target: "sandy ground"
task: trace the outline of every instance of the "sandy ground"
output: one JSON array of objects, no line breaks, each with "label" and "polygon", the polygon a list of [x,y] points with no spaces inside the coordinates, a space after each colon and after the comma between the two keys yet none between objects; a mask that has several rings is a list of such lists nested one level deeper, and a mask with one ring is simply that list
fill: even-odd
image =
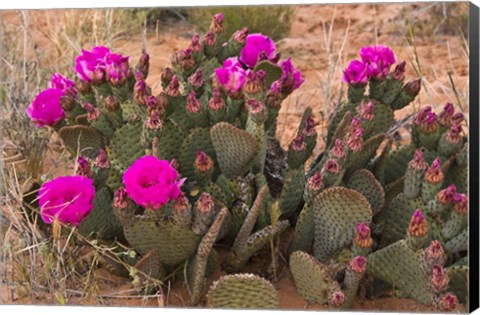
[{"label": "sandy ground", "polygon": [[[295,14],[290,34],[276,45],[283,57],[291,56],[295,64],[303,73],[306,80],[305,84],[285,101],[281,111],[277,133],[285,147],[293,138],[303,110],[308,106],[312,107],[318,120],[325,122],[321,117],[328,117],[339,98],[341,70],[350,59],[356,58],[360,48],[375,43],[388,45],[395,51],[398,61],[407,60],[406,80],[412,80],[420,75],[414,71],[415,55],[412,47],[407,40],[405,20],[420,21],[425,12],[420,5],[404,4],[373,5],[369,4],[357,4],[353,5],[304,5],[295,7]],[[418,59],[420,63],[423,86],[415,106],[429,104],[440,106],[449,101],[458,104],[449,82],[448,73],[450,73],[457,90],[465,96],[468,91],[468,59],[465,54],[463,39],[459,36],[437,34],[416,36],[415,41]],[[147,82],[157,91],[161,70],[169,64],[172,51],[184,48],[189,44],[190,37],[195,33],[190,25],[180,23],[173,26],[165,26],[159,34],[158,43],[154,33],[147,34],[146,47],[151,57],[150,75]],[[177,281],[168,292],[164,292],[164,298],[136,299],[105,298],[94,302],[72,298],[68,304],[88,304],[138,306],[188,306],[188,295],[183,284]],[[387,297],[374,301],[356,299],[353,308],[367,310],[435,311],[412,300]],[[309,305],[297,294],[290,274],[286,271],[275,285],[278,291],[281,309],[325,309],[325,307],[314,304]],[[96,276],[102,288],[102,294],[130,288],[129,280],[112,276],[100,269]],[[43,12],[31,11],[30,16],[36,26],[31,28],[31,37],[47,49],[48,39],[41,29],[47,27]],[[131,56],[131,61],[137,61],[143,39],[139,36],[115,43],[115,50]],[[33,304],[53,303],[51,298],[33,300],[12,296],[6,287],[2,287],[2,299],[4,303]],[[16,23],[16,14],[12,12],[3,13],[6,23]],[[319,128],[319,144],[316,149],[318,154],[322,149],[324,128]],[[224,273],[217,271],[207,279],[207,287]],[[397,117],[402,117],[412,110],[409,108],[396,113]],[[456,311],[465,312],[464,306],[460,306]],[[56,170],[60,173],[64,173],[64,168]]]}]

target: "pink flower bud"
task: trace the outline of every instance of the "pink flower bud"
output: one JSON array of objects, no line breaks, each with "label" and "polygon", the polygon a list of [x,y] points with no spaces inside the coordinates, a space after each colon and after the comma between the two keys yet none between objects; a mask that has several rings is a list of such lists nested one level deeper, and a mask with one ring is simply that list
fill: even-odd
[{"label": "pink flower bud", "polygon": [[446,311],[451,311],[456,308],[456,307],[458,303],[458,299],[455,295],[451,293],[448,293],[439,298],[438,305],[441,310]]},{"label": "pink flower bud", "polygon": [[452,203],[454,201],[454,197],[457,193],[456,187],[455,184],[451,184],[451,185],[444,189],[439,191],[437,194],[437,198],[440,203],[444,205]]},{"label": "pink flower bud", "polygon": [[214,202],[210,194],[206,193],[202,193],[198,200],[197,201],[196,208],[201,212],[206,213],[210,212],[213,208],[214,206]]},{"label": "pink flower bud", "polygon": [[110,112],[114,112],[120,109],[120,103],[118,99],[118,98],[113,95],[109,95],[105,100],[105,108]]},{"label": "pink flower bud", "polygon": [[214,32],[209,32],[203,37],[203,41],[204,45],[211,47],[212,47],[216,45],[216,36]]},{"label": "pink flower bud", "polygon": [[418,210],[415,210],[410,221],[410,223],[408,229],[409,234],[414,237],[421,237],[425,236],[428,232],[428,227],[427,222],[421,210],[417,209]]},{"label": "pink flower bud", "polygon": [[176,75],[174,75],[171,80],[166,90],[166,94],[171,97],[179,97],[181,94],[180,87],[180,83]]},{"label": "pink flower bud", "polygon": [[424,154],[422,150],[421,149],[417,149],[414,154],[414,155],[413,159],[409,162],[409,167],[410,167],[415,170],[422,171],[426,170],[428,168],[428,164],[425,162],[424,158]]},{"label": "pink flower bud", "polygon": [[324,186],[323,177],[321,173],[322,172],[316,172],[314,175],[307,180],[307,184],[310,189],[314,191],[318,191],[322,189]]},{"label": "pink flower bud", "polygon": [[418,80],[414,80],[407,83],[404,87],[405,92],[410,96],[413,97],[417,96],[421,88],[421,79],[416,79]]},{"label": "pink flower bud", "polygon": [[442,181],[444,177],[444,175],[441,169],[440,161],[441,160],[437,157],[433,162],[431,166],[429,167],[425,173],[424,179],[428,182],[433,183],[438,183]]},{"label": "pink flower bud", "polygon": [[445,138],[445,140],[451,144],[457,144],[461,142],[462,141],[462,137],[461,132],[462,134],[462,129],[461,125],[457,124],[453,125],[452,125]]},{"label": "pink flower bud", "polygon": [[335,291],[331,293],[330,298],[330,304],[335,306],[338,307],[342,306],[344,304],[345,300],[345,296],[343,292],[339,291]]},{"label": "pink flower bud", "polygon": [[250,69],[246,71],[246,76],[245,83],[243,89],[244,92],[248,94],[255,94],[259,93],[263,91],[265,86],[265,71],[261,70],[260,70],[256,72]]},{"label": "pink flower bud", "polygon": [[77,175],[86,177],[92,179],[93,177],[93,171],[92,171],[90,162],[86,157],[80,156],[77,160],[77,168],[75,174]]},{"label": "pink flower bud", "polygon": [[346,154],[345,151],[345,147],[344,142],[340,139],[336,139],[334,145],[330,151],[330,152],[332,156],[333,157],[337,159],[342,159],[344,158]]},{"label": "pink flower bud", "polygon": [[174,75],[174,74],[171,68],[167,67],[165,67],[162,71],[161,76],[161,80],[164,85],[168,85],[171,81]]},{"label": "pink flower bud", "polygon": [[116,209],[120,209],[121,210],[127,208],[127,207],[129,203],[129,198],[126,189],[122,187],[121,187],[117,189],[114,194],[113,205]]},{"label": "pink flower bud", "polygon": [[93,121],[98,119],[101,114],[100,110],[89,103],[85,103],[83,106],[83,107],[87,113],[87,118],[89,121]]},{"label": "pink flower bud", "polygon": [[458,193],[456,195],[455,193],[453,200],[455,203],[454,210],[458,213],[463,215],[467,215],[468,211],[468,197],[466,194]]},{"label": "pink flower bud", "polygon": [[405,72],[406,62],[404,61],[397,65],[392,75],[392,76],[395,80],[402,81],[403,81],[405,77],[404,72]]},{"label": "pink flower bud", "polygon": [[366,271],[367,264],[367,260],[366,257],[362,256],[356,256],[350,261],[349,265],[351,269],[352,270],[358,273],[362,273]]},{"label": "pink flower bud", "polygon": [[442,247],[441,243],[437,240],[433,240],[429,246],[424,250],[425,257],[427,261],[430,265],[436,265],[434,264],[443,265],[446,261],[446,255]]},{"label": "pink flower bud", "polygon": [[103,149],[99,149],[99,152],[95,160],[94,159],[94,164],[97,168],[101,169],[105,169],[111,167],[110,162],[107,156],[105,151]]},{"label": "pink flower bud", "polygon": [[312,116],[311,116],[306,119],[305,126],[303,132],[304,135],[308,137],[316,137],[317,135],[315,128],[318,124],[314,119]]},{"label": "pink flower bud", "polygon": [[149,129],[153,130],[157,130],[162,128],[163,124],[162,120],[160,119],[160,115],[158,111],[159,110],[152,110],[149,117],[145,122],[145,126]]},{"label": "pink flower bud", "polygon": [[464,118],[464,117],[463,113],[459,112],[458,112],[453,115],[451,120],[453,125],[459,125],[463,122]]},{"label": "pink flower bud", "polygon": [[248,27],[245,27],[240,30],[238,30],[233,34],[233,38],[237,43],[242,44],[242,45],[246,43],[246,38],[248,34],[249,30]]},{"label": "pink flower bud", "polygon": [[322,169],[322,173],[328,172],[327,173],[337,174],[340,170],[340,166],[336,160],[331,159],[326,162]]},{"label": "pink flower bud", "polygon": [[361,151],[363,148],[363,129],[364,128],[360,127],[356,129],[354,133],[349,133],[347,136],[347,145],[352,151],[357,152]]},{"label": "pink flower bud", "polygon": [[372,121],[373,120],[375,116],[374,114],[375,106],[373,101],[369,101],[368,103],[362,102],[357,108],[357,112],[361,118],[368,121]]},{"label": "pink flower bud", "polygon": [[246,105],[249,110],[252,114],[260,114],[265,111],[265,105],[261,102],[255,99],[249,99],[246,101]]},{"label": "pink flower bud", "polygon": [[201,107],[202,106],[200,101],[197,99],[196,94],[194,91],[192,91],[187,98],[187,103],[186,108],[189,113],[197,113],[200,111]]},{"label": "pink flower bud", "polygon": [[213,165],[213,161],[212,160],[206,153],[202,151],[198,151],[196,155],[196,158],[194,163],[195,167],[198,172],[203,173],[208,171],[212,169]]},{"label": "pink flower bud", "polygon": [[212,21],[209,32],[219,33],[223,33],[224,31],[223,21],[224,19],[224,14],[222,13],[218,13],[213,16]]},{"label": "pink flower bud", "polygon": [[302,134],[298,134],[294,139],[291,144],[291,148],[295,151],[302,151],[306,149],[306,147],[305,136]]},{"label": "pink flower bud", "polygon": [[197,34],[196,34],[192,37],[191,42],[191,43],[189,47],[190,48],[192,52],[200,52],[204,49],[203,48],[200,42],[200,36]]},{"label": "pink flower bud", "polygon": [[439,265],[434,265],[432,271],[432,276],[430,280],[433,287],[437,292],[441,292],[448,288],[449,279],[450,280],[448,276],[445,272],[443,267]]},{"label": "pink flower bud", "polygon": [[443,108],[442,112],[439,115],[439,122],[441,125],[449,127],[451,124],[451,120],[454,114],[454,105],[451,103],[447,103]]},{"label": "pink flower bud", "polygon": [[212,97],[209,101],[209,108],[213,110],[220,110],[226,107],[226,106],[225,102],[221,96],[221,95],[220,91],[216,90],[213,90],[212,93]]},{"label": "pink flower bud", "polygon": [[201,87],[204,83],[203,73],[201,69],[197,69],[195,73],[191,75],[188,79],[189,83],[194,87],[197,88]]},{"label": "pink flower bud", "polygon": [[370,248],[373,244],[373,240],[371,237],[371,231],[369,227],[369,226],[364,223],[361,223],[356,225],[356,236],[354,240],[354,243],[361,248]]}]

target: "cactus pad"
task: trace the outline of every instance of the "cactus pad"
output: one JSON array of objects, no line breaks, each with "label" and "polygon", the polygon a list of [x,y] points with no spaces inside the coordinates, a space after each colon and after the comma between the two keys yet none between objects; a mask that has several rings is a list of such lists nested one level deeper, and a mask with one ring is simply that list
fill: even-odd
[{"label": "cactus pad", "polygon": [[359,192],[366,197],[372,207],[373,215],[377,214],[382,210],[385,203],[385,194],[383,188],[380,183],[376,180],[375,176],[369,171],[365,169],[360,169],[352,174],[347,183],[347,188],[355,190]]},{"label": "cactus pad", "polygon": [[215,308],[234,308],[267,309],[278,308],[278,298],[276,290],[270,282],[258,276],[251,274],[236,274],[222,277],[217,281],[213,283],[208,293],[208,306]]},{"label": "cactus pad", "polygon": [[85,220],[83,220],[78,229],[80,233],[86,236],[92,236],[101,239],[112,239],[116,237],[122,237],[123,235],[122,226],[115,216],[112,207],[112,196],[108,189],[105,187],[95,193],[94,207]]},{"label": "cactus pad", "polygon": [[421,303],[427,305],[431,305],[434,301],[435,295],[429,285],[430,282],[428,276],[422,271],[421,264],[420,255],[416,253],[410,248],[405,240],[401,240],[368,256],[367,272],[373,276],[391,284],[396,288],[400,290],[409,297],[415,299]]},{"label": "cactus pad", "polygon": [[144,216],[140,217],[136,217],[133,223],[124,227],[125,236],[131,246],[135,248],[142,255],[147,253],[151,250],[157,249],[159,251],[161,262],[166,265],[175,265],[182,262],[195,252],[201,237],[195,234],[188,228],[176,225],[171,222],[165,221],[154,221]]},{"label": "cactus pad", "polygon": [[218,123],[212,127],[210,132],[213,145],[215,149],[219,166],[223,174],[228,177],[233,178],[237,176],[242,175],[247,171],[251,164],[252,160],[256,155],[257,151],[257,144],[255,138],[246,131],[227,123]]},{"label": "cactus pad", "polygon": [[305,185],[305,175],[303,169],[290,169],[286,174],[284,183],[282,191],[280,197],[279,201],[279,205],[281,210],[282,218],[288,218],[298,213],[303,201],[303,193]]},{"label": "cactus pad", "polygon": [[90,158],[95,158],[98,154],[98,149],[104,147],[103,137],[100,132],[96,129],[91,127],[80,125],[75,126],[66,126],[61,128],[58,133],[64,144],[70,151],[75,157],[78,151],[80,156],[86,156]]},{"label": "cactus pad", "polygon": [[325,304],[329,299],[329,292],[339,285],[331,279],[327,271],[325,266],[323,265],[312,256],[302,251],[295,251],[290,256],[290,269],[298,292],[307,302],[314,303]]},{"label": "cactus pad", "polygon": [[141,143],[141,133],[142,127],[140,122],[136,122],[134,123],[127,124],[116,130],[116,131],[111,141],[108,154],[111,159],[112,165],[122,172],[131,165],[136,160],[146,154]]},{"label": "cactus pad", "polygon": [[321,261],[324,261],[341,249],[351,243],[355,235],[355,226],[360,223],[370,224],[372,217],[372,210],[368,201],[363,195],[356,191],[342,187],[334,187],[325,190],[316,196],[313,201],[313,213],[315,224],[314,249],[315,257]]},{"label": "cactus pad", "polygon": [[179,170],[182,176],[189,178],[195,178],[195,169],[194,164],[196,157],[197,151],[203,151],[214,160],[216,159],[216,154],[211,141],[210,137],[209,128],[197,128],[192,131],[185,139],[183,142],[178,160],[179,164]]}]

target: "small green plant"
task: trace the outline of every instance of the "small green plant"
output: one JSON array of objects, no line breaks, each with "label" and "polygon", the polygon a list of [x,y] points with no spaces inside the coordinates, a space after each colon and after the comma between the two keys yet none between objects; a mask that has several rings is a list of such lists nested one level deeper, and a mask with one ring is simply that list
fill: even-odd
[{"label": "small green plant", "polygon": [[229,37],[237,30],[245,26],[249,28],[249,33],[262,33],[270,37],[275,40],[279,40],[287,36],[289,32],[293,15],[293,8],[289,6],[230,6],[226,7],[209,7],[193,9],[189,11],[189,19],[198,27],[200,31],[204,31],[208,30],[212,16],[220,12],[224,13],[225,19],[230,22],[226,26],[226,36]]}]

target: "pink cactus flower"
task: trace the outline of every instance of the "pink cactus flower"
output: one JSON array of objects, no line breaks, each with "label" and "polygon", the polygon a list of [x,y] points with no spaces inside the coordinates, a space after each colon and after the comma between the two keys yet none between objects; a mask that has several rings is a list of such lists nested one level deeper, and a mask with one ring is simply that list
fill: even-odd
[{"label": "pink cactus flower", "polygon": [[80,79],[87,82],[100,82],[104,79],[105,71],[105,59],[108,54],[112,52],[106,47],[102,46],[97,46],[90,51],[82,50],[82,54],[76,57],[74,70],[79,78]]},{"label": "pink cactus flower", "polygon": [[44,90],[37,95],[34,100],[26,109],[26,113],[30,118],[38,127],[42,127],[46,125],[53,126],[63,119],[66,116],[60,102],[61,98],[65,95],[64,92],[58,89],[49,88],[49,89]]},{"label": "pink cactus flower", "polygon": [[293,64],[290,58],[284,60],[279,63],[283,71],[282,75],[281,75],[280,79],[272,83],[271,88],[280,92],[287,95],[291,93],[298,88],[304,83],[305,79],[302,78],[302,73],[297,69],[293,66]]},{"label": "pink cactus flower", "polygon": [[372,46],[366,47],[361,48],[360,52],[360,56],[362,60],[366,65],[367,69],[367,75],[376,79],[380,80],[384,80],[388,75],[391,66],[396,62],[396,58],[393,52],[389,47],[381,45],[376,46]]},{"label": "pink cactus flower", "polygon": [[226,91],[232,93],[239,92],[243,87],[245,83],[246,79],[246,72],[236,57],[232,57],[225,60],[222,68],[215,69],[215,73],[220,84]]},{"label": "pink cactus flower", "polygon": [[75,98],[78,92],[74,82],[65,77],[58,73],[54,73],[52,76],[51,80],[48,84],[48,88],[55,89],[57,89],[63,91],[65,95],[67,95],[73,98]]},{"label": "pink cactus flower", "polygon": [[156,210],[165,205],[171,200],[175,200],[181,193],[180,187],[186,179],[178,179],[179,176],[176,170],[172,167],[168,161],[159,159],[153,156],[145,156],[138,159],[127,169],[123,175],[123,182],[129,196],[139,205],[152,210]]},{"label": "pink cactus flower", "polygon": [[51,225],[55,219],[59,220],[60,222],[77,226],[86,218],[93,208],[93,203],[95,195],[95,190],[92,179],[81,176],[63,176],[47,182],[42,185],[38,193],[39,199],[40,213],[44,222]]},{"label": "pink cactus flower", "polygon": [[347,67],[343,72],[342,81],[343,82],[355,87],[363,87],[368,83],[367,66],[366,64],[358,60],[352,60]]},{"label": "pink cactus flower", "polygon": [[105,56],[105,67],[106,79],[110,82],[115,86],[123,85],[126,81],[129,73],[129,56],[125,57],[119,54],[110,53]]},{"label": "pink cactus flower", "polygon": [[259,33],[247,35],[245,46],[242,50],[240,54],[240,61],[246,65],[247,67],[254,68],[258,61],[263,60],[271,60],[275,58],[275,53],[276,47],[274,41],[270,38],[264,35]]}]

